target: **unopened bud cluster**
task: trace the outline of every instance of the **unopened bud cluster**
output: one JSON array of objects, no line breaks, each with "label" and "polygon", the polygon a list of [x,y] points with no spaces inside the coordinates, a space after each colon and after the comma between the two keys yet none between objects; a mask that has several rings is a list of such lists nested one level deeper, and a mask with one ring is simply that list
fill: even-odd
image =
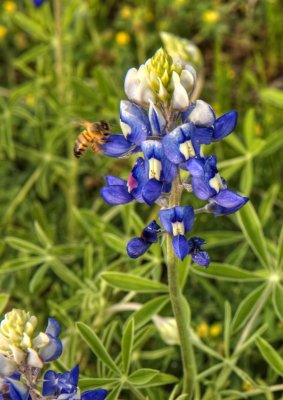
[{"label": "unopened bud cluster", "polygon": [[181,62],[174,62],[171,56],[163,49],[159,49],[151,59],[137,69],[132,67],[128,72],[125,79],[125,91],[129,99],[134,102],[143,106],[149,105],[150,101],[154,104],[162,104],[163,107],[169,107],[173,110],[178,111],[184,111],[189,105],[189,96],[194,86],[196,75],[195,71],[192,66],[188,64],[183,66]]}]

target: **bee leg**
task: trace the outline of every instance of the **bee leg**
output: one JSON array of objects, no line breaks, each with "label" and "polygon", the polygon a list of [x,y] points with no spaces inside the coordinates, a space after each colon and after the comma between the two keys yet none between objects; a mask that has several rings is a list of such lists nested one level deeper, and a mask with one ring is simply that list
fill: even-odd
[{"label": "bee leg", "polygon": [[93,143],[92,147],[92,151],[95,152],[101,152],[102,148],[101,147],[98,143]]}]

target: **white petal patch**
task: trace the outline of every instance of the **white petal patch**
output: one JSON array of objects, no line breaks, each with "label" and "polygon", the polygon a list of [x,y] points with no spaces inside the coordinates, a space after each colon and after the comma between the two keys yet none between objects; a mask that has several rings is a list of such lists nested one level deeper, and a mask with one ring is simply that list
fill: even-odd
[{"label": "white petal patch", "polygon": [[189,121],[190,121],[197,125],[205,127],[211,127],[214,123],[215,119],[215,115],[213,110],[210,105],[202,100],[196,100],[196,105],[192,112],[190,113],[189,117]]},{"label": "white petal patch", "polygon": [[175,236],[180,235],[184,235],[185,231],[184,227],[184,223],[182,222],[177,222],[179,221],[172,223],[173,235]]},{"label": "white petal patch", "polygon": [[210,187],[214,189],[218,192],[223,188],[223,184],[220,176],[218,172],[214,177],[209,180],[209,183]]},{"label": "white petal patch", "polygon": [[179,149],[180,151],[184,156],[187,161],[190,157],[194,157],[196,155],[192,144],[191,140],[189,140],[185,142],[180,144]]},{"label": "white petal patch", "polygon": [[27,361],[28,365],[29,365],[35,368],[43,368],[43,364],[44,365],[38,354],[34,349],[30,348],[28,350],[28,356]]},{"label": "white petal patch", "polygon": [[154,158],[151,158],[149,161],[149,179],[155,179],[159,181],[161,173],[162,165],[160,161]]},{"label": "white petal patch", "polygon": [[120,120],[120,123],[121,129],[125,138],[127,139],[128,136],[131,132],[131,127],[127,124],[125,123]]}]

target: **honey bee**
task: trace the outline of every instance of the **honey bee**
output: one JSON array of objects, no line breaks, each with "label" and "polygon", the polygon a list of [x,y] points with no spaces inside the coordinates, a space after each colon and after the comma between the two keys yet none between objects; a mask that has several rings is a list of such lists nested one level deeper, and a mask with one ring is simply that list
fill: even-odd
[{"label": "honey bee", "polygon": [[74,156],[78,158],[83,154],[90,145],[92,145],[92,152],[100,152],[102,148],[101,147],[102,144],[106,143],[108,138],[110,134],[110,128],[109,124],[105,121],[99,121],[97,122],[83,122],[81,125],[85,128],[83,132],[79,134],[75,142],[74,147]]}]

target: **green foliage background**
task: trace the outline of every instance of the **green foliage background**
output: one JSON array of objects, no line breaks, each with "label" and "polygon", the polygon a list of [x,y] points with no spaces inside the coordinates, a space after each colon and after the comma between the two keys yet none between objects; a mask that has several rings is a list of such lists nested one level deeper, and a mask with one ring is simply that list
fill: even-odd
[{"label": "green foliage background", "polygon": [[[47,0],[41,8],[35,9],[30,0],[18,1],[12,11],[3,0],[0,5],[0,25],[6,32],[0,39],[0,219],[0,304],[3,312],[14,307],[32,310],[43,326],[49,314],[56,317],[62,325],[65,349],[62,361],[56,364],[57,369],[70,368],[78,361],[82,375],[102,379],[98,382],[82,380],[82,387],[105,386],[112,391],[111,398],[138,398],[133,387],[151,399],[172,399],[179,389],[173,385],[182,375],[178,346],[168,344],[169,333],[160,336],[160,326],[150,318],[157,313],[165,317],[172,316],[166,293],[166,268],[163,261],[163,247],[155,246],[140,260],[129,260],[124,249],[128,239],[139,234],[145,223],[156,216],[157,209],[135,204],[111,208],[103,203],[98,193],[107,173],[127,177],[133,160],[114,160],[89,152],[79,162],[72,155],[74,141],[80,130],[80,120],[110,120],[113,131],[119,132],[119,100],[124,98],[123,83],[126,70],[145,62],[162,44],[159,33],[165,31],[193,41],[200,49],[204,57],[202,98],[214,107],[218,116],[230,109],[238,110],[239,121],[235,132],[212,149],[218,156],[221,175],[228,180],[230,188],[249,196],[251,200],[238,215],[218,218],[202,214],[196,221],[193,233],[206,239],[212,263],[208,270],[188,264],[187,260],[180,264],[180,283],[191,306],[193,328],[198,334],[200,323],[219,323],[223,333],[214,336],[209,333],[194,337],[203,399],[242,399],[250,395],[257,399],[279,399],[283,392],[283,386],[275,390],[282,380],[283,288],[281,284],[283,261],[282,209],[283,139],[283,43],[282,4],[281,0],[253,1],[157,1],[61,0],[62,15],[56,18],[56,8],[60,2]],[[131,375],[141,368],[149,368],[122,385],[103,354],[93,347],[96,339],[88,336],[83,322],[94,330],[119,367],[123,364]],[[134,313],[135,339],[133,346],[120,351],[123,328],[136,303],[148,306],[138,316]],[[125,344],[133,335],[133,325],[129,322],[124,330]],[[96,356],[88,350],[81,337],[90,345]],[[188,196],[187,200],[194,205],[201,204]],[[169,375],[156,374],[151,370],[159,370]],[[152,279],[152,285],[138,278]],[[74,321],[81,321],[77,329]]]}]

